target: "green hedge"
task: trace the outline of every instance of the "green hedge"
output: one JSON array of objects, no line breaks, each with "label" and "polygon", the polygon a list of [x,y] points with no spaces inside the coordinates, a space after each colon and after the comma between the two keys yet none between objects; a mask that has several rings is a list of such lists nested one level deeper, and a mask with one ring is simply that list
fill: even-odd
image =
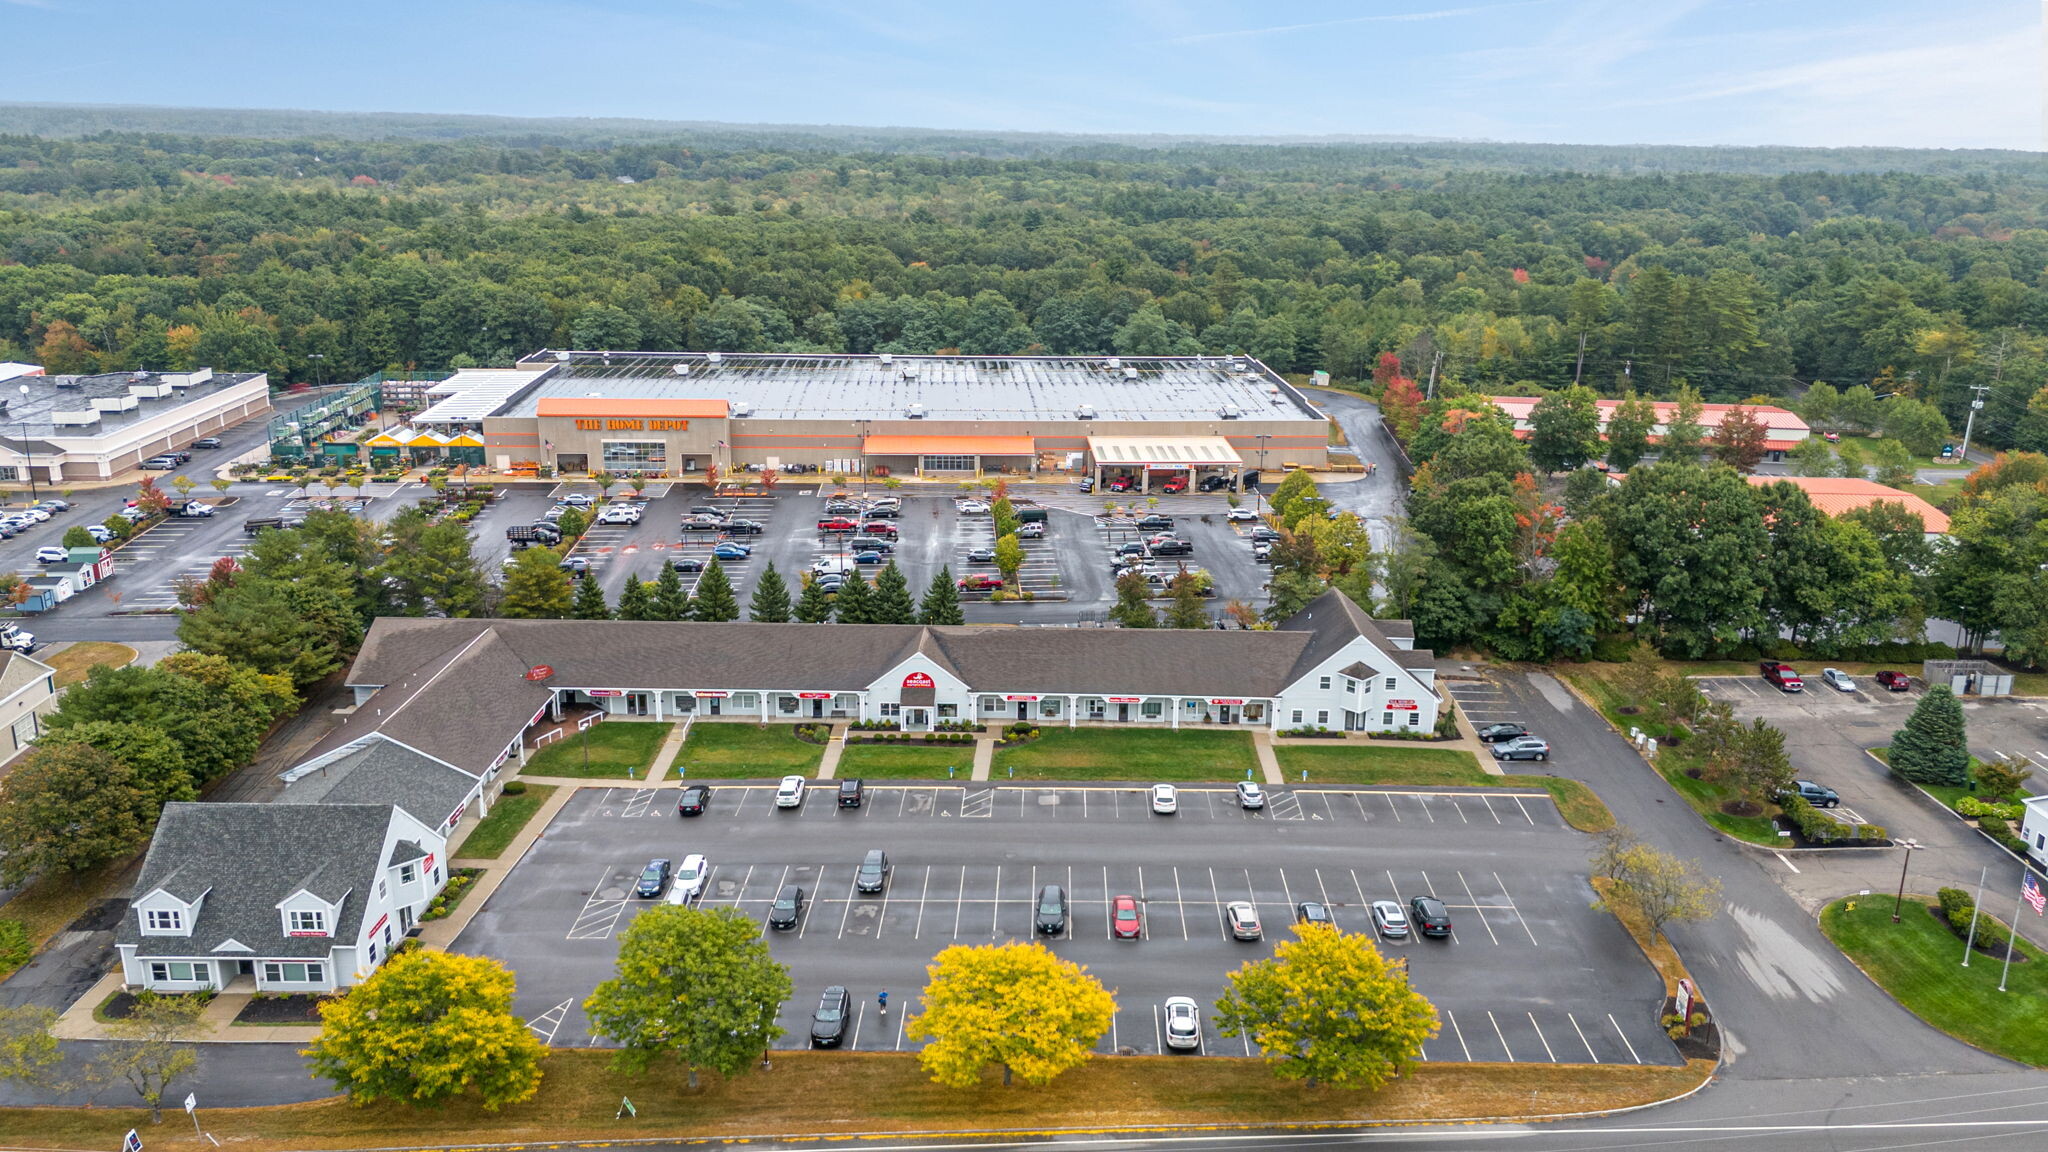
[{"label": "green hedge", "polygon": [[1797,795],[1786,795],[1780,801],[1781,809],[1808,842],[1818,845],[1832,845],[1852,841],[1873,841],[1886,839],[1888,832],[1883,826],[1864,824],[1852,825],[1835,819]]},{"label": "green hedge", "polygon": [[[1961,889],[1944,887],[1937,892],[1939,906],[1948,925],[1959,939],[1969,939],[1973,914],[1975,910],[1974,900],[1970,893]],[[1975,943],[1985,949],[2002,952],[2010,937],[2006,929],[1991,916],[1976,917]]]}]

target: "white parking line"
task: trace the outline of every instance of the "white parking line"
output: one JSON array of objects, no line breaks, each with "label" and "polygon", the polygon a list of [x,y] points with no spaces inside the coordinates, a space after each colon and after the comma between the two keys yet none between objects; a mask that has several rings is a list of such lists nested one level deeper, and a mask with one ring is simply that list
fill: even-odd
[{"label": "white parking line", "polygon": [[920,892],[919,899],[917,920],[914,929],[913,939],[921,939],[921,927],[931,876],[932,867],[928,865],[925,870],[923,887]]},{"label": "white parking line", "polygon": [[1446,1010],[1444,1014],[1451,1024],[1464,1056],[1465,1062],[1471,1062],[1472,1058],[1469,1048],[1462,1034],[1462,1030],[1456,1021],[1454,1013]]},{"label": "white parking line", "polygon": [[1539,945],[1537,940],[1506,889],[1496,871],[1493,875],[1502,892],[1503,898],[1507,900],[1509,909],[1514,913],[1530,938],[1532,945]]},{"label": "white parking line", "polygon": [[1510,1062],[1519,1062],[1506,1042],[1505,1036],[1491,1010],[1486,1013],[1496,1032],[1497,1037],[1501,1042]]},{"label": "white parking line", "polygon": [[1527,1013],[1529,1019],[1539,1038],[1546,1052],[1547,1057],[1552,1064],[1557,1062],[1555,1054],[1541,1030],[1532,1011]]},{"label": "white parking line", "polygon": [[1568,1011],[1567,1015],[1593,1062],[1597,1064],[1601,1062],[1597,1053],[1592,1047],[1583,1030],[1578,1024],[1573,1014]]},{"label": "white parking line", "polygon": [[1500,815],[1494,810],[1489,798],[1485,794],[1481,794],[1481,798],[1488,810],[1495,820],[1497,825],[1501,823]]},{"label": "white parking line", "polygon": [[1607,1017],[1611,1025],[1623,1041],[1635,1063],[1641,1064],[1642,1060],[1612,1015],[1608,1012]]},{"label": "white parking line", "polygon": [[[1469,904],[1475,908],[1484,908],[1477,902],[1468,883],[1463,876],[1460,869],[1456,874],[1467,893]],[[1493,931],[1482,909],[1480,913],[1480,921],[1495,945],[1500,943],[1497,936]]]},{"label": "white parking line", "polygon": [[[805,934],[809,921],[816,906],[820,901],[816,899],[806,901],[801,913],[798,926],[798,936],[800,940]],[[822,863],[818,870],[818,880],[813,886],[813,891],[821,896],[826,872],[826,868]]]},{"label": "white parking line", "polygon": [[956,917],[953,935],[956,940],[959,936],[961,916],[964,910],[964,891],[967,869],[963,864],[961,871],[959,888],[956,894]]},{"label": "white parking line", "polygon": [[1176,905],[1183,929],[1184,941],[1191,939],[1185,916],[1185,904],[1182,898],[1181,884],[1176,865],[1173,870],[1176,895]]},{"label": "white parking line", "polygon": [[864,1002],[856,1003],[856,1018],[849,1043],[849,1049],[857,1050],[861,1027],[864,1020]]}]

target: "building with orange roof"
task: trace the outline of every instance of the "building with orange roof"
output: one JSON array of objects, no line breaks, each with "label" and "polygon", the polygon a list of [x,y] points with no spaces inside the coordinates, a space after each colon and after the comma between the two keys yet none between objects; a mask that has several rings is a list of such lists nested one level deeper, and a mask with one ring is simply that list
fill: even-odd
[{"label": "building with orange roof", "polygon": [[[1797,414],[1775,406],[1727,404],[1703,404],[1699,422],[1709,437],[1737,408],[1747,409],[1766,431],[1765,449],[1769,460],[1781,461],[1785,452],[1812,435],[1810,428]],[[1493,396],[1488,399],[1512,419],[1517,437],[1526,438],[1533,429],[1532,415],[1540,397]],[[1652,444],[1661,441],[1669,421],[1675,416],[1677,404],[1666,401],[1651,401],[1657,421],[1650,434]],[[1603,437],[1609,420],[1621,401],[1602,398],[1598,402],[1599,424]]]},{"label": "building with orange roof", "polygon": [[1779,482],[1788,482],[1804,490],[1814,506],[1832,517],[1881,502],[1899,504],[1921,517],[1926,537],[1930,540],[1948,534],[1950,523],[1948,515],[1919,496],[1865,479],[1834,477],[1808,477],[1751,475],[1746,478],[1752,485],[1763,486]]}]

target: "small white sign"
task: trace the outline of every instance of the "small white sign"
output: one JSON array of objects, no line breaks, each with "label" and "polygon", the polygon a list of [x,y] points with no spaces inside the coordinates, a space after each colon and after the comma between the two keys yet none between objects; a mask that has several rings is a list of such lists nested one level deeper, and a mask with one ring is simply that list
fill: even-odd
[{"label": "small white sign", "polygon": [[197,1104],[196,1098],[196,1094],[188,1092],[184,1102],[184,1109],[189,1115],[195,1112]]}]

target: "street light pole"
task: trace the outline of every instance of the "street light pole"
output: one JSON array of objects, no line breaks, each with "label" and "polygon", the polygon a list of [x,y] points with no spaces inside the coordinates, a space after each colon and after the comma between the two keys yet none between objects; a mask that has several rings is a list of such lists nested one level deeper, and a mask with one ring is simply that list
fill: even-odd
[{"label": "street light pole", "polygon": [[1903,895],[1911,854],[1920,847],[1914,839],[1905,839],[1896,843],[1905,850],[1898,890],[1895,899],[1895,904],[1892,921],[1895,925],[1901,921],[1900,913],[1902,905]]},{"label": "street light pole", "polygon": [[[32,444],[28,438],[25,414],[20,422],[22,437],[22,450],[26,459],[26,470],[31,489],[32,501],[39,499],[34,471]],[[25,400],[31,390],[29,385],[24,384],[19,386],[19,390]]]}]

